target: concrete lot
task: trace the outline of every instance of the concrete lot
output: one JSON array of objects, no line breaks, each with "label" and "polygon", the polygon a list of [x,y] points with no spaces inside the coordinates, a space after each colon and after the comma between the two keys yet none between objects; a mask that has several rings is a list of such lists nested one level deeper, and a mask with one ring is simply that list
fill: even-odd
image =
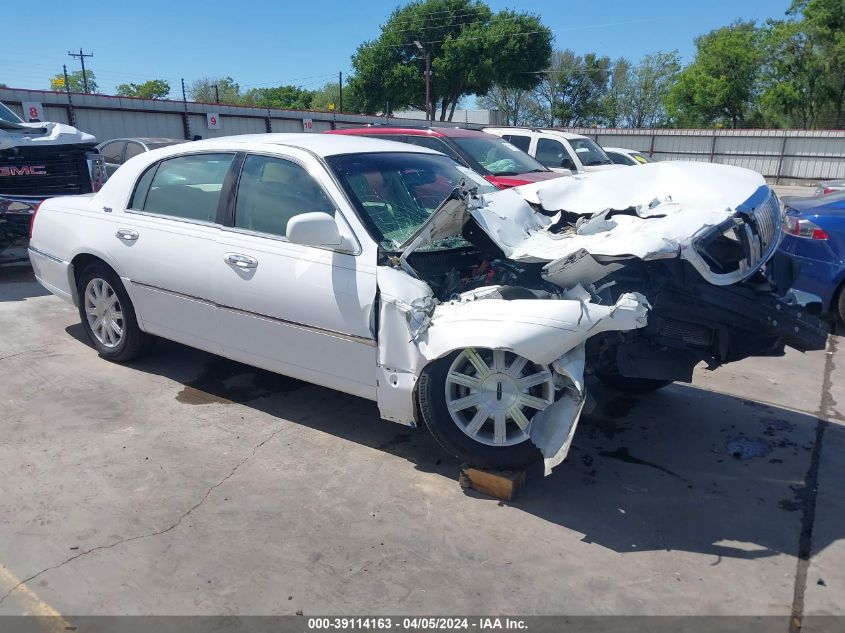
[{"label": "concrete lot", "polygon": [[43,292],[25,268],[0,270],[0,614],[378,614],[382,613],[555,614],[790,614],[845,614],[845,416],[845,344],[832,337],[828,351],[746,361],[640,399],[600,390],[598,410],[581,422],[570,457],[548,478],[534,479],[514,503],[504,503],[460,490],[457,463],[444,455],[427,433],[380,421],[374,404],[164,342],[145,360],[122,366],[102,361],[86,342],[74,308]]}]

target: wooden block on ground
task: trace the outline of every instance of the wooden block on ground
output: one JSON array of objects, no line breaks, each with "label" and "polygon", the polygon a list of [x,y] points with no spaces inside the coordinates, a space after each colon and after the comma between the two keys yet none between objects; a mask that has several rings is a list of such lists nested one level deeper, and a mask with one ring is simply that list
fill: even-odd
[{"label": "wooden block on ground", "polygon": [[526,480],[526,470],[506,470],[501,471],[480,469],[463,465],[459,475],[459,481],[462,488],[471,488],[479,492],[507,501],[513,500],[524,487]]}]

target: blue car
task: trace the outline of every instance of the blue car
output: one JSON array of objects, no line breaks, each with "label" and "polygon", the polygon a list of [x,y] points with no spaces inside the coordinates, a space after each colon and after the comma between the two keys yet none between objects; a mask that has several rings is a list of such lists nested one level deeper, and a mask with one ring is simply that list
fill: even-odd
[{"label": "blue car", "polygon": [[823,310],[845,320],[845,225],[845,193],[837,193],[821,197],[807,198],[794,197],[784,198],[784,235],[780,249],[797,259],[801,263],[800,273],[794,284],[797,289],[817,295],[822,298]]}]

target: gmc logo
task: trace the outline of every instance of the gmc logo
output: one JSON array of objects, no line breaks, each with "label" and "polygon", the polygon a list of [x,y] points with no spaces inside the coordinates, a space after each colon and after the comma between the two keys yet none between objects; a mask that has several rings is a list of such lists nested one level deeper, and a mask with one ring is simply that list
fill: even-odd
[{"label": "gmc logo", "polygon": [[46,165],[24,165],[20,166],[0,166],[0,177],[13,176],[28,176],[47,175],[46,169]]}]

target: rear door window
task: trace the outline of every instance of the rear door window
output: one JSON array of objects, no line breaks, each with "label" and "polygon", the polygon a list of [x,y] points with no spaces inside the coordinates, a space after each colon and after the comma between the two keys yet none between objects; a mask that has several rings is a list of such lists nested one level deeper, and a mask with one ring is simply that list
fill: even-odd
[{"label": "rear door window", "polygon": [[[159,163],[152,179],[141,208],[147,212],[183,219],[208,222],[215,222],[224,180],[235,155],[222,153],[220,154],[201,154],[172,158]],[[140,203],[139,191],[143,189],[144,180],[148,177],[146,172],[140,179],[132,200],[133,208]]]},{"label": "rear door window", "polygon": [[144,146],[139,143],[135,142],[129,142],[128,141],[124,158],[124,162],[135,156],[145,152]]},{"label": "rear door window", "polygon": [[106,162],[117,164],[121,164],[123,161],[124,146],[127,144],[123,141],[115,141],[105,145],[100,149],[100,153],[104,158]]},{"label": "rear door window", "polygon": [[531,140],[529,136],[509,134],[506,134],[501,137],[528,154],[530,146]]}]

